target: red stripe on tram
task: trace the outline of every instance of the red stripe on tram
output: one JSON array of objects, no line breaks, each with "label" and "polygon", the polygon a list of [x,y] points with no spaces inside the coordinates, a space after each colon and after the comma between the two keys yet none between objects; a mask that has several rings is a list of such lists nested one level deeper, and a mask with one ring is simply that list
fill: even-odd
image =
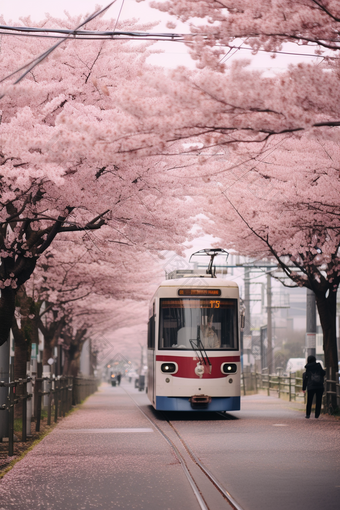
[{"label": "red stripe on tram", "polygon": [[[174,374],[171,375],[174,377],[196,377],[195,373],[194,371],[199,361],[197,357],[187,357],[171,355],[156,355],[156,361],[163,362],[172,362],[177,363],[178,367],[178,371]],[[221,372],[221,367],[222,363],[235,363],[240,362],[240,356],[228,356],[210,357],[208,353],[210,362],[212,367],[210,375],[209,370],[209,366],[208,361],[205,367],[205,371],[203,375],[203,379],[216,378],[222,378],[227,376],[230,374],[225,374]]]}]

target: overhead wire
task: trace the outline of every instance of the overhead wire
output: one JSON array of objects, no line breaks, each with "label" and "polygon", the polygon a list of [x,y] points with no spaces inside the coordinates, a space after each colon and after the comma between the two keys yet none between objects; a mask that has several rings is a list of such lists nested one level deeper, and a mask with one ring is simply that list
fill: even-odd
[{"label": "overhead wire", "polygon": [[[85,21],[78,25],[74,31],[69,31],[70,33],[65,37],[64,37],[50,48],[37,57],[7,76],[0,81],[0,83],[4,82],[4,81],[22,71],[25,71],[14,81],[14,85],[18,83],[35,67],[39,64],[46,58],[61,44],[68,39],[72,33],[76,33],[78,29],[94,19],[98,16],[102,14],[107,10],[114,4],[116,0],[114,0],[104,8],[100,10],[96,11],[91,15],[85,19]],[[0,99],[5,96],[3,93],[0,97]]]},{"label": "overhead wire", "polygon": [[[130,38],[146,37],[157,37],[161,39],[177,40],[179,39],[183,41],[188,34],[164,33],[137,32],[135,31],[117,31],[116,29],[119,18],[117,18],[114,30],[101,31],[95,30],[79,30],[80,27],[89,22],[92,18],[87,18],[80,26],[75,29],[48,28],[28,27],[12,27],[5,25],[0,25],[0,35],[31,36],[55,38],[63,38],[71,36],[75,39],[82,38],[94,39],[101,38],[99,39],[106,38],[110,39],[114,36]],[[102,12],[101,10],[98,15]]]},{"label": "overhead wire", "polygon": [[116,30],[119,20],[124,4],[125,0],[122,0],[120,8],[118,14],[118,16],[117,16],[114,28],[114,32]]},{"label": "overhead wire", "polygon": [[[105,7],[95,12],[73,30],[65,29],[55,29],[31,27],[12,27],[5,25],[0,25],[0,35],[10,35],[36,37],[47,37],[61,39],[43,53],[15,71],[1,79],[0,84],[21,72],[23,73],[12,83],[16,85],[30,72],[53,52],[62,43],[70,39],[85,39],[89,40],[118,39],[132,39],[160,41],[184,42],[188,43],[188,34],[160,33],[115,31],[125,0],[122,0],[114,31],[93,31],[81,30],[79,29],[109,9],[117,1],[114,0]],[[229,46],[229,53],[225,56],[227,60],[233,56],[241,49],[245,50],[252,51],[252,48],[242,47],[243,42],[238,46]],[[301,54],[288,52],[274,51],[273,53],[313,57],[326,58],[322,55]],[[0,100],[4,97],[5,93],[1,93]],[[194,38],[194,35],[189,36]]]},{"label": "overhead wire", "polygon": [[[117,17],[115,29],[110,31],[83,30],[79,30],[79,28],[94,18],[91,17],[86,20],[78,27],[72,30],[68,29],[61,29],[30,27],[13,27],[5,25],[0,25],[0,35],[30,36],[33,37],[64,39],[68,38],[72,35],[72,39],[88,39],[92,40],[113,39],[138,39],[153,40],[175,42],[183,42],[190,44],[188,37],[194,39],[196,34],[149,32],[127,31],[117,31],[116,28],[118,21]],[[325,59],[325,55],[321,55],[313,53],[307,53],[277,50],[270,51],[259,49],[258,52],[277,54],[292,56],[300,56]],[[229,52],[221,58],[220,62],[224,62],[230,58],[236,53],[241,50],[246,51],[253,51],[253,47],[243,46],[243,44],[235,46],[228,45]],[[110,6],[108,6],[96,14],[99,15]],[[333,59],[338,58],[327,55],[327,58]],[[120,15],[122,9],[122,5],[119,14]]]}]

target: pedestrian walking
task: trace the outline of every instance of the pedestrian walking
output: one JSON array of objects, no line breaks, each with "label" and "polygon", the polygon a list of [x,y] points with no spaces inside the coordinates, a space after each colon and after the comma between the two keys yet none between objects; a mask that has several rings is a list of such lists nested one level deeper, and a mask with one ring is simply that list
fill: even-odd
[{"label": "pedestrian walking", "polygon": [[120,385],[121,379],[121,374],[119,371],[117,375],[117,379],[118,387]]},{"label": "pedestrian walking", "polygon": [[319,362],[316,362],[315,356],[311,355],[307,359],[307,363],[305,366],[306,371],[303,374],[303,392],[307,391],[306,419],[309,419],[310,417],[313,400],[315,395],[316,399],[315,418],[319,417],[321,409],[322,396],[324,389],[324,377],[326,373]]}]

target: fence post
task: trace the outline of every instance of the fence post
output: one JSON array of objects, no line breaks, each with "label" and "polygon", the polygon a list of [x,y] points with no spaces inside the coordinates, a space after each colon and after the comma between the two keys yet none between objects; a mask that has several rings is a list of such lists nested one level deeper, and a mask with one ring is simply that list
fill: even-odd
[{"label": "fence post", "polygon": [[52,399],[53,395],[52,388],[52,381],[53,381],[52,377],[52,373],[50,373],[50,378],[48,385],[49,392],[48,397],[48,410],[47,425],[49,426],[51,425],[51,421],[52,403]]},{"label": "fence post", "polygon": [[12,363],[10,366],[10,380],[9,384],[10,388],[9,397],[9,410],[8,408],[9,416],[9,456],[13,456],[14,454],[14,397],[15,393],[14,370],[14,366]]},{"label": "fence post", "polygon": [[38,363],[37,364],[37,375],[35,383],[35,387],[37,404],[36,428],[36,432],[40,431],[41,409],[41,403],[42,397],[41,393],[42,383],[42,363],[40,362]]},{"label": "fence post", "polygon": [[59,395],[60,399],[59,404],[59,416],[61,419],[63,412],[63,377],[65,376],[61,376],[59,380]]},{"label": "fence post", "polygon": [[27,391],[27,380],[28,382],[27,376],[25,380],[21,380],[23,384],[23,393],[22,414],[22,441],[26,443],[27,437],[27,396],[28,398]]},{"label": "fence post", "polygon": [[54,397],[55,409],[54,418],[54,422],[57,423],[58,419],[58,409],[59,391],[59,379],[56,378],[54,381]]},{"label": "fence post", "polygon": [[72,396],[72,403],[73,405],[77,405],[78,403],[76,389],[77,382],[77,378],[75,376],[73,379]]},{"label": "fence post", "polygon": [[65,376],[61,376],[59,380],[59,395],[60,399],[59,406],[59,415],[60,419],[62,417],[63,407],[63,377]]},{"label": "fence post", "polygon": [[26,404],[26,438],[28,437],[27,436],[31,436],[31,430],[32,410],[32,406],[33,402],[32,395],[32,386],[31,367],[30,362],[27,362],[27,382],[26,389],[27,395]]},{"label": "fence post", "polygon": [[68,385],[67,389],[68,399],[68,411],[70,411],[72,407],[72,395],[73,381],[73,377],[68,377]]},{"label": "fence post", "polygon": [[268,381],[267,392],[267,396],[270,396],[270,374],[268,371]]},{"label": "fence post", "polygon": [[9,423],[8,405],[9,391],[9,385],[8,387],[9,379],[10,341],[8,337],[8,339],[0,348],[0,411],[1,415],[0,424],[0,440],[3,438],[7,438],[9,433],[8,431]]},{"label": "fence post", "polygon": [[332,403],[333,399],[332,396],[335,395],[336,406],[337,404],[337,384],[340,384],[337,381],[338,376],[338,372],[333,373],[333,368],[331,367],[327,368],[326,366],[326,400],[327,410],[329,414],[333,414],[334,411]]},{"label": "fence post", "polygon": [[62,417],[65,417],[66,411],[65,413],[66,405],[66,400],[65,389],[67,386],[66,380],[67,380],[66,376],[64,376],[62,382]]}]

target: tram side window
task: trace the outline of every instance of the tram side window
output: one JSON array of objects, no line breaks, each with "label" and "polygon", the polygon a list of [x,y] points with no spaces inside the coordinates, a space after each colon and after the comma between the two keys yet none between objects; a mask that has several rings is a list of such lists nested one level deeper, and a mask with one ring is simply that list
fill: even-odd
[{"label": "tram side window", "polygon": [[151,316],[148,323],[148,348],[153,349],[155,348],[155,316]]}]

